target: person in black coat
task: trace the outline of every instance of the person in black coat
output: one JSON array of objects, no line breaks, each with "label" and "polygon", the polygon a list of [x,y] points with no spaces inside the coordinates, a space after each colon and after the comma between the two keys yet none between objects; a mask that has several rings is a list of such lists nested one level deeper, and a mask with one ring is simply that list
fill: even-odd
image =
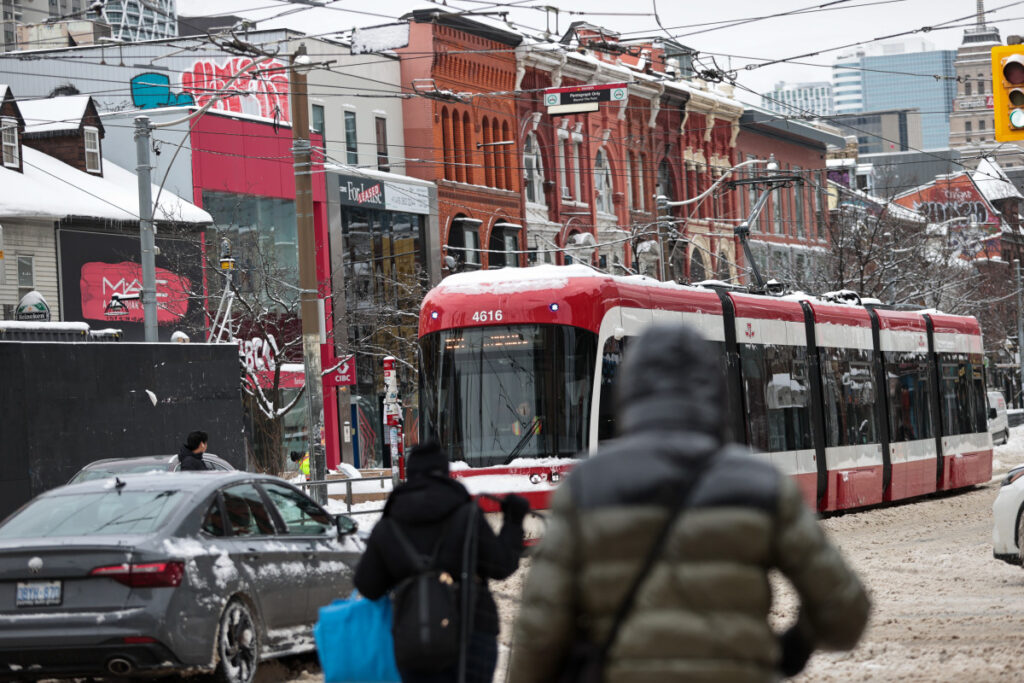
[{"label": "person in black coat", "polygon": [[193,431],[188,435],[185,443],[181,448],[178,455],[180,464],[180,471],[187,471],[204,470],[208,469],[203,459],[203,454],[207,448],[208,435],[204,432],[200,431]]},{"label": "person in black coat", "polygon": [[[444,537],[439,550],[437,567],[456,577],[461,576],[463,551],[473,501],[465,487],[450,477],[448,459],[437,443],[431,441],[411,448],[407,466],[407,481],[396,487],[385,506],[381,520],[374,527],[354,577],[354,585],[362,595],[372,600],[380,598],[416,571],[395,536],[392,526],[397,524],[419,552],[429,556],[443,533]],[[526,499],[516,495],[507,495],[502,502],[503,526],[496,535],[481,513],[477,515],[477,537],[475,606],[468,641],[466,683],[491,683],[497,659],[498,614],[487,580],[507,578],[517,570],[523,545],[523,520],[530,508]],[[408,671],[400,671],[404,683],[445,683],[457,681],[457,668],[440,674],[427,674]]]}]

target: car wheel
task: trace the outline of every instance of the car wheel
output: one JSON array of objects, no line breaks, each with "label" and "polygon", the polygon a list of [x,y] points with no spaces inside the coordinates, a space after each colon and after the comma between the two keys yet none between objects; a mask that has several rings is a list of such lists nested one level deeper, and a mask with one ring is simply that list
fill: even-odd
[{"label": "car wheel", "polygon": [[214,680],[218,683],[251,683],[259,663],[259,630],[250,608],[242,601],[236,598],[229,602],[222,615],[217,636],[217,646],[218,664],[214,674]]},{"label": "car wheel", "polygon": [[1002,432],[1002,437],[1001,444],[1007,444],[1008,442],[1008,429],[1007,429]]}]

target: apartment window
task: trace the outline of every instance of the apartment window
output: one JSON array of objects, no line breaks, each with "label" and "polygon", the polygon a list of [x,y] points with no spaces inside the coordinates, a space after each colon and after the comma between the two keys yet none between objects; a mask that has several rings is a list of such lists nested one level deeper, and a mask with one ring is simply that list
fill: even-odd
[{"label": "apartment window", "polygon": [[595,157],[594,168],[594,193],[597,210],[606,214],[613,214],[613,200],[612,198],[613,188],[611,171],[605,150],[601,149],[597,153]]},{"label": "apartment window", "polygon": [[625,157],[625,167],[626,195],[628,206],[631,210],[635,210],[634,184],[633,180],[634,156],[632,152],[626,152]]},{"label": "apartment window", "polygon": [[573,180],[573,195],[577,200],[581,200],[581,183],[582,169],[580,165],[581,155],[581,140],[573,140],[571,147],[571,157]]},{"label": "apartment window", "polygon": [[985,120],[979,120],[978,123],[978,129],[979,133],[984,132],[986,129],[986,124]]},{"label": "apartment window", "polygon": [[783,200],[783,192],[775,192],[772,198],[773,208],[773,232],[777,234],[782,234],[783,230],[783,208],[782,204]]},{"label": "apartment window", "polygon": [[978,74],[978,94],[981,95],[985,93],[985,82],[986,76],[983,74]]},{"label": "apartment window", "polygon": [[377,153],[377,162],[378,170],[386,172],[390,171],[387,137],[387,122],[386,118],[380,117],[376,117],[375,122]]},{"label": "apartment window", "polygon": [[480,265],[479,251],[480,247],[479,238],[479,234],[476,225],[471,226],[465,226],[463,229],[463,236],[465,260],[465,264]]},{"label": "apartment window", "polygon": [[17,255],[17,262],[18,288],[18,302],[27,294],[35,289],[34,278],[34,257],[30,255]]},{"label": "apartment window", "polygon": [[102,173],[102,168],[99,133],[97,128],[92,127],[84,127],[84,133],[85,151],[86,171],[94,173]]},{"label": "apartment window", "polygon": [[[801,182],[794,185],[794,198],[793,211],[795,216],[797,236],[802,238],[805,237],[804,197],[804,186]],[[800,167],[793,167],[793,174],[800,175],[801,171]]]},{"label": "apartment window", "polygon": [[[756,203],[758,195],[757,187],[754,183],[747,185],[747,215],[751,211]],[[761,222],[759,217],[750,227],[751,231],[760,231]],[[746,172],[748,178],[753,178],[755,172],[752,166],[747,168]],[[756,159],[756,156],[748,154],[746,158],[748,161]]]},{"label": "apartment window", "polygon": [[358,165],[356,113],[352,111],[344,111],[345,133],[345,143],[347,155],[347,163],[350,165]]},{"label": "apartment window", "polygon": [[972,121],[965,121],[965,129],[966,141],[971,141],[972,125]]},{"label": "apartment window", "polygon": [[319,133],[326,138],[325,123],[325,114],[323,106],[314,104],[311,108],[312,114],[312,127],[314,131]]},{"label": "apartment window", "polygon": [[20,168],[20,153],[18,136],[17,121],[13,118],[4,118],[0,120],[0,129],[2,129],[2,157],[4,166],[15,168]]},{"label": "apartment window", "polygon": [[557,159],[559,175],[561,198],[567,200],[573,197],[571,189],[571,185],[569,176],[570,172],[569,161],[569,141],[567,137],[559,137],[557,147]]},{"label": "apartment window", "polygon": [[964,93],[967,97],[972,95],[972,85],[970,81],[966,81],[964,85]]},{"label": "apartment window", "polygon": [[526,188],[526,198],[528,202],[536,204],[545,204],[543,185],[544,181],[542,160],[538,142],[534,132],[526,135],[524,146],[524,177]]}]

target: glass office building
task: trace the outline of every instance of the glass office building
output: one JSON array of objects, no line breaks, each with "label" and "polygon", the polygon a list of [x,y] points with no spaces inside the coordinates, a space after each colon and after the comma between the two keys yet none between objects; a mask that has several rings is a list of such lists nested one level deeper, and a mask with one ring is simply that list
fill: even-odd
[{"label": "glass office building", "polygon": [[937,51],[871,56],[861,58],[864,107],[865,111],[917,108],[920,113],[922,144],[924,149],[939,149],[949,147],[949,120],[956,91],[954,62],[956,57],[956,50],[935,50]]}]

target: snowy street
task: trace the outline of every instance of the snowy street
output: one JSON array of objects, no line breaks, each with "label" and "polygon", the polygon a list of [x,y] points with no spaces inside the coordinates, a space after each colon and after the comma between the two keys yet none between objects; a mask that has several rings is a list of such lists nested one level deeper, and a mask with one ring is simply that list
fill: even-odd
[{"label": "snowy street", "polygon": [[[851,653],[815,655],[798,681],[974,680],[1019,681],[1016,656],[1022,652],[1021,616],[1024,612],[1024,570],[992,558],[992,506],[1001,476],[1012,466],[1024,462],[1024,427],[1013,428],[1010,443],[996,448],[994,482],[970,491],[829,518],[822,522],[869,589],[874,605],[870,626],[859,647]],[[504,681],[507,651],[511,643],[511,628],[527,563],[508,581],[492,585],[502,616],[501,653],[495,683]],[[320,674],[298,671],[304,665],[315,670],[312,659],[295,660],[264,665],[262,681],[283,680],[311,683],[322,681]],[[793,602],[780,579],[780,596],[774,613],[780,627],[794,617]]]}]

